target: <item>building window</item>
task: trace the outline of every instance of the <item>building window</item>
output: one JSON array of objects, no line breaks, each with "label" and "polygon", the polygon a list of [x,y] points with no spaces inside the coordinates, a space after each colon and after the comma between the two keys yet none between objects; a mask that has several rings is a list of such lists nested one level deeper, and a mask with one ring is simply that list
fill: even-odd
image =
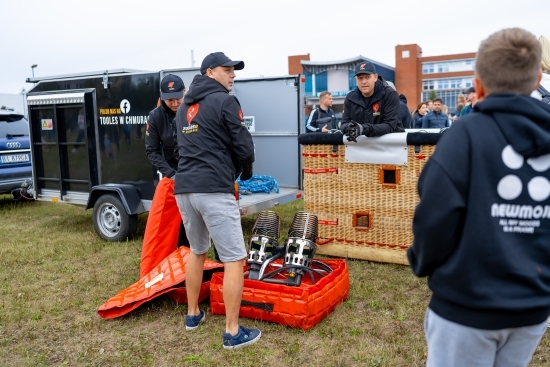
[{"label": "building window", "polygon": [[462,90],[471,86],[473,86],[473,77],[464,77],[460,78],[453,78],[431,79],[426,79],[422,81],[423,90],[430,90],[434,89],[437,90],[460,89]]},{"label": "building window", "polygon": [[423,63],[423,74],[429,74],[434,73],[434,63]]},{"label": "building window", "polygon": [[315,74],[315,89],[314,94],[317,95],[321,92],[326,91],[327,91],[328,87],[327,74],[326,70],[325,72],[322,72]]},{"label": "building window", "polygon": [[452,72],[471,71],[475,70],[475,59],[464,59],[466,60],[445,61],[439,62],[423,63],[422,70],[423,74],[442,73]]},{"label": "building window", "polygon": [[372,226],[372,218],[370,213],[362,211],[360,211],[353,214],[352,221],[352,227],[353,227],[357,230],[367,230],[371,228]]},{"label": "building window", "polygon": [[409,58],[410,56],[410,51],[408,50],[403,50],[402,53],[402,58]]},{"label": "building window", "polygon": [[311,96],[313,95],[312,86],[312,77],[311,73],[305,70],[304,69],[304,74],[306,79],[305,84],[305,95],[307,96]]},{"label": "building window", "polygon": [[349,78],[349,89],[350,91],[354,90],[357,86],[355,77],[355,73],[354,70],[349,70],[348,74]]}]

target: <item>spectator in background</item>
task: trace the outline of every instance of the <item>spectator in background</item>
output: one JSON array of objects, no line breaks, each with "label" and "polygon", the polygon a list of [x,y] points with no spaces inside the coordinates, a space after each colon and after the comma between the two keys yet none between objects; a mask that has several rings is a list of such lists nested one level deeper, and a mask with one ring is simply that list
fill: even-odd
[{"label": "spectator in background", "polygon": [[324,91],[319,94],[320,107],[313,110],[310,114],[306,124],[306,132],[328,132],[332,129],[336,129],[337,127],[335,123],[335,113],[331,108],[333,103],[333,99],[331,93],[327,91]]},{"label": "spectator in background", "polygon": [[433,106],[433,102],[432,100],[429,100],[425,101],[425,102],[427,109],[427,113],[431,112],[432,111],[434,107]]},{"label": "spectator in background", "polygon": [[400,116],[403,127],[403,128],[408,129],[414,128],[414,122],[410,113],[407,106],[407,100],[404,94],[399,94],[400,108]]},{"label": "spectator in background", "polygon": [[[465,104],[465,98],[463,94],[459,94],[457,97],[457,106],[456,104],[453,114],[452,112],[450,117],[453,123],[455,121],[459,118],[460,114],[460,111],[463,108]],[[459,109],[458,107],[460,104],[461,106],[460,110]]]},{"label": "spectator in background", "polygon": [[443,104],[441,110],[444,114],[446,114],[448,118],[448,126],[452,126],[451,125],[453,121],[453,120],[449,114],[447,106]]},{"label": "spectator in background", "polygon": [[457,106],[455,108],[455,116],[459,116],[460,111],[458,111],[458,105],[461,104],[463,108],[466,102],[465,98],[463,94],[459,94],[457,97]]},{"label": "spectator in background", "polygon": [[474,87],[469,87],[465,92],[466,100],[468,103],[462,110],[460,116],[460,117],[473,113],[473,108],[478,101],[478,99],[476,91]]},{"label": "spectator in background", "polygon": [[[550,41],[543,36],[542,35],[539,39],[542,49],[542,54],[541,67],[543,72],[542,77],[540,84],[546,91],[550,92]],[[540,100],[541,100],[543,96],[539,91],[536,90],[532,92],[531,96]]]},{"label": "spectator in background", "polygon": [[[543,87],[548,92],[550,92],[550,42],[544,36],[540,36],[539,41],[541,43],[542,51],[541,63],[542,73],[542,77],[539,85]],[[541,100],[543,97],[540,91],[536,90],[531,93],[531,97]],[[550,329],[550,316],[547,320],[547,325]],[[547,103],[550,104],[550,102]]]},{"label": "spectator in background", "polygon": [[427,113],[427,107],[425,102],[421,102],[417,107],[414,112],[413,111],[412,117],[414,121],[414,128],[422,128],[422,119]]},{"label": "spectator in background", "polygon": [[[406,96],[402,94],[399,94],[400,110],[400,119],[404,129],[409,129],[414,127],[414,123],[411,116],[410,112],[408,109]],[[391,87],[397,92],[396,88],[393,82],[387,80],[387,84]]]},{"label": "spectator in background", "polygon": [[459,117],[461,112],[464,107],[464,104],[462,103],[458,103],[456,107],[456,117]]},{"label": "spectator in background", "polygon": [[442,109],[443,103],[442,99],[437,98],[433,100],[433,111],[429,112],[422,120],[422,128],[442,128],[449,127],[449,119],[447,114],[443,113]]}]

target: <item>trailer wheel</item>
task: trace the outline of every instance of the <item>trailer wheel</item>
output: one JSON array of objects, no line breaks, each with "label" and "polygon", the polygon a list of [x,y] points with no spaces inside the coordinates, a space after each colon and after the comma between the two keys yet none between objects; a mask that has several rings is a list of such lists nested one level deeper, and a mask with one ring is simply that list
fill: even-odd
[{"label": "trailer wheel", "polygon": [[136,214],[132,215],[127,214],[125,209],[121,201],[118,196],[110,194],[106,194],[99,197],[94,205],[93,216],[93,221],[94,227],[98,235],[103,239],[109,241],[121,241],[133,236],[137,230],[138,220]]}]

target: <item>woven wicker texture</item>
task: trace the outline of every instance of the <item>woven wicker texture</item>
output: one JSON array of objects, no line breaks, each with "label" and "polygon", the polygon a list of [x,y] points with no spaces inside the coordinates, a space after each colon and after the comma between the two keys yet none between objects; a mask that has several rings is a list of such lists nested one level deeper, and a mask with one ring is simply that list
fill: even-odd
[{"label": "woven wicker texture", "polygon": [[[405,251],[413,243],[412,220],[415,208],[418,202],[417,185],[419,175],[427,160],[434,152],[436,146],[428,145],[420,146],[420,152],[415,154],[415,146],[408,146],[408,166],[397,166],[374,164],[353,164],[344,162],[344,147],[339,145],[337,153],[332,152],[332,145],[304,145],[302,151],[304,166],[304,210],[319,217],[319,246],[317,251],[321,254],[362,258],[368,260],[387,262],[407,263]],[[391,174],[384,178],[384,172]]]}]

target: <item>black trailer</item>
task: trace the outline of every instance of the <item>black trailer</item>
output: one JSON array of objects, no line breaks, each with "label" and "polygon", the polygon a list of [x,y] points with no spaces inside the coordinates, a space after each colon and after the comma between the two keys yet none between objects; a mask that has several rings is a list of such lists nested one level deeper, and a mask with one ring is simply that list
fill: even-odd
[{"label": "black trailer", "polygon": [[[194,68],[154,72],[123,69],[81,74],[36,78],[26,80],[36,83],[27,96],[31,137],[31,150],[33,166],[34,196],[38,200],[81,205],[93,210],[93,224],[100,238],[111,241],[123,240],[134,234],[137,227],[137,215],[148,211],[160,176],[146,157],[144,137],[149,111],[155,108],[159,100],[160,78],[169,72],[180,75],[188,86],[198,69]],[[245,111],[253,111],[251,131],[255,144],[256,153],[255,174],[271,175],[280,183],[280,193],[246,195],[239,202],[242,215],[248,215],[301,197],[300,149],[297,140],[303,115],[303,83],[297,75],[284,77],[242,80],[235,84],[235,91]],[[273,94],[281,85],[285,85],[279,96],[289,109],[283,123],[277,115],[261,116],[272,109],[267,105],[281,106]],[[239,95],[239,84],[243,92]]]}]

